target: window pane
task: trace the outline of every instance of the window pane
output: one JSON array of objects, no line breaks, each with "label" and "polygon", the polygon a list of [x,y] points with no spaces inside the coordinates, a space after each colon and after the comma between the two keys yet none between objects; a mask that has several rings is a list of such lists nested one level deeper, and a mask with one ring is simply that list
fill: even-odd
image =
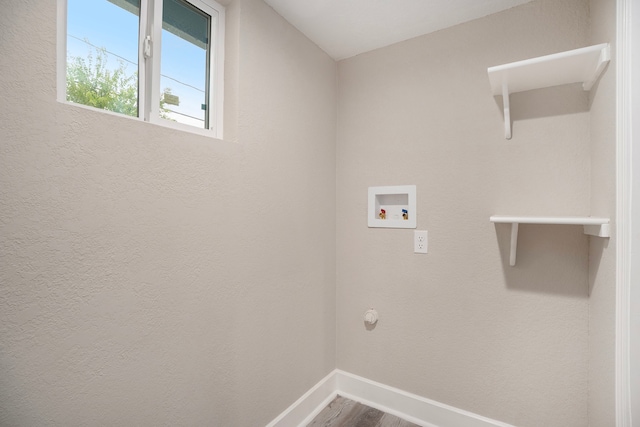
[{"label": "window pane", "polygon": [[138,47],[140,0],[68,0],[67,45],[67,100],[132,116],[138,116]]},{"label": "window pane", "polygon": [[181,0],[163,0],[163,24],[161,50],[161,97],[160,114],[163,118],[187,124],[201,128],[209,128],[207,109],[209,97],[209,68],[211,16],[194,7],[185,1]]}]

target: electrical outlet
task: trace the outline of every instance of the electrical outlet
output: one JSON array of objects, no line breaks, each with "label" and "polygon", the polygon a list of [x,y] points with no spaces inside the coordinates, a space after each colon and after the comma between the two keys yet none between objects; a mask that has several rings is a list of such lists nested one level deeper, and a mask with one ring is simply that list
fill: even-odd
[{"label": "electrical outlet", "polygon": [[414,230],[414,253],[424,253],[424,254],[428,253],[428,231],[424,230]]}]

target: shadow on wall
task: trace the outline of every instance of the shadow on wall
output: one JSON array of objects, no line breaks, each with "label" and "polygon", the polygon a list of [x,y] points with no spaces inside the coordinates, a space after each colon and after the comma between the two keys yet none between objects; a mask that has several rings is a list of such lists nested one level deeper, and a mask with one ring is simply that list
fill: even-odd
[{"label": "shadow on wall", "polygon": [[[589,112],[589,92],[583,90],[581,82],[576,84],[564,85],[515,93],[510,95],[510,110],[512,123],[514,122],[545,117],[568,115],[585,112]],[[496,105],[504,116],[503,101],[502,96],[495,96]]]},{"label": "shadow on wall", "polygon": [[590,270],[589,283],[589,295],[591,295],[595,284],[604,250],[609,246],[610,242],[610,238],[592,238],[590,246],[591,250],[590,252],[589,265]]},{"label": "shadow on wall", "polygon": [[503,268],[506,285],[510,289],[531,292],[564,295],[582,298],[589,298],[589,237],[583,233],[583,227],[579,225],[552,225],[520,224],[518,234],[516,266],[509,266],[511,228],[511,224],[495,224],[496,232]]}]

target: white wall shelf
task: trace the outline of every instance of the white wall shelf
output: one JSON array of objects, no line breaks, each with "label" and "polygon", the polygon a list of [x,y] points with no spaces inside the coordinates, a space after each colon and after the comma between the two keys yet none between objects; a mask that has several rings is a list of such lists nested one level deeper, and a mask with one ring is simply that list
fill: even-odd
[{"label": "white wall shelf", "polygon": [[509,95],[513,93],[561,85],[581,82],[585,91],[590,90],[603,71],[610,58],[610,47],[607,43],[582,48],[487,68],[493,96],[502,95],[503,99],[504,113],[505,139],[511,139],[511,124]]},{"label": "white wall shelf", "polygon": [[588,235],[600,237],[610,237],[610,219],[603,217],[572,217],[564,216],[554,217],[532,216],[507,216],[495,215],[490,217],[490,221],[494,223],[507,223],[511,224],[510,260],[510,266],[514,266],[516,262],[516,258],[518,231],[519,224],[538,224],[561,225],[582,225],[584,228],[584,233]]}]

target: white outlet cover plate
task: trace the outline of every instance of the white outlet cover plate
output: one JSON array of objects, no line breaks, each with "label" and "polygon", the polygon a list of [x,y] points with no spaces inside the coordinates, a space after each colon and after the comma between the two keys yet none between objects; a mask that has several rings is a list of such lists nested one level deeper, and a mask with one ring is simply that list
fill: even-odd
[{"label": "white outlet cover plate", "polygon": [[424,254],[428,253],[428,231],[424,230],[414,230],[414,253]]}]

